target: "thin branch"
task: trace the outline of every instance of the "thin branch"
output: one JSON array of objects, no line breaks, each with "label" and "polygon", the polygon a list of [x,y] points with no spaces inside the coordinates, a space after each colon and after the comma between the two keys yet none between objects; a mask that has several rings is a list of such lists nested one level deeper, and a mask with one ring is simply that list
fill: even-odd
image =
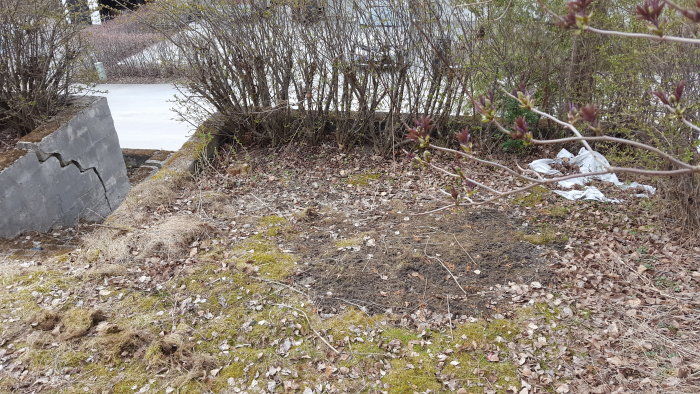
[{"label": "thin branch", "polygon": [[658,36],[649,34],[641,33],[635,33],[600,29],[589,26],[585,26],[585,30],[595,33],[603,35],[613,36],[617,36],[629,38],[639,38],[651,40],[656,41],[674,42],[690,44],[696,45],[700,45],[700,39],[696,39],[683,37],[671,36]]},{"label": "thin branch", "polygon": [[453,237],[459,246],[465,253],[469,258],[476,268],[478,265],[471,255],[463,246],[459,241],[454,233],[453,235],[452,233]]},{"label": "thin branch", "polygon": [[533,178],[523,175],[512,169],[502,164],[495,162],[479,158],[465,152],[430,144],[429,147],[435,150],[459,155],[479,163],[487,165],[498,168],[514,176],[527,181],[536,183],[537,179]]},{"label": "thin branch", "polygon": [[318,337],[322,340],[324,344],[330,348],[331,350],[337,354],[341,354],[341,352],[334,347],[317,331],[313,328],[310,320],[307,314],[302,310],[288,305],[282,304],[273,304],[276,306],[290,309],[302,314],[306,320],[309,325],[309,327],[314,333]]},{"label": "thin branch", "polygon": [[627,173],[640,175],[657,176],[674,176],[694,173],[696,172],[700,172],[700,166],[694,166],[689,168],[674,170],[648,170],[632,168],[624,167],[610,167],[610,173]]},{"label": "thin branch", "polygon": [[[464,179],[472,183],[478,187],[485,189],[492,193],[497,194],[501,192],[492,188],[470,178],[464,176]],[[441,167],[435,165],[431,163],[427,163],[430,167],[439,171],[446,175],[451,177],[462,178],[462,176],[451,172]]]},{"label": "thin branch", "polygon": [[442,266],[449,274],[462,292],[466,295],[469,295],[466,291],[461,285],[455,276],[451,271],[444,263],[440,258],[436,257],[427,256],[428,258],[437,260]]},{"label": "thin branch", "polygon": [[[692,129],[700,133],[700,126],[695,125],[685,118],[682,118],[683,123],[685,124]],[[700,138],[700,134],[698,137]]]},{"label": "thin branch", "polygon": [[[534,179],[529,178],[531,183],[523,187],[503,192],[496,191],[495,196],[481,201],[475,202],[470,199],[469,202],[472,205],[483,205],[500,199],[509,196],[527,191],[537,186],[542,186],[567,180],[581,178],[602,176],[617,173],[628,173],[640,175],[659,176],[673,176],[694,173],[700,173],[700,166],[688,166],[688,168],[664,171],[658,170],[651,170],[623,167],[615,167],[609,166],[604,170],[595,172],[571,174],[552,178]],[[455,203],[423,214],[433,213],[459,205]],[[463,153],[458,151],[447,148],[441,148],[440,150],[452,153]]]},{"label": "thin branch", "polygon": [[430,211],[413,214],[411,215],[414,216],[421,216],[430,214],[442,211],[450,208],[460,206],[456,203],[454,203],[435,209],[434,209]]},{"label": "thin branch", "polygon": [[[449,274],[452,278],[456,284],[463,293],[465,296],[469,294],[466,291],[461,285],[458,280],[452,272],[444,263],[441,259],[435,256],[429,256],[427,253],[427,241],[424,250],[424,255],[430,259],[433,259],[438,261],[442,266]],[[429,237],[428,240],[429,242]]]},{"label": "thin branch", "polygon": [[[582,138],[583,136],[577,128],[572,124],[561,120],[549,114],[539,110],[535,108],[530,108],[531,111],[539,115],[551,120],[560,125],[567,128],[572,131],[575,136]],[[583,140],[581,142],[588,151],[592,153],[594,151],[587,141]],[[508,96],[518,101],[518,98],[503,88],[501,88]]]},{"label": "thin branch", "polygon": [[585,174],[574,174],[573,176],[569,176],[557,178],[548,179],[519,188],[504,192],[500,195],[495,196],[486,200],[481,201],[472,205],[484,205],[498,200],[509,196],[525,192],[537,186],[541,186],[545,184],[548,184],[561,181],[563,180],[579,178],[585,176],[590,176],[605,175],[610,173],[606,171],[606,172],[591,173]]},{"label": "thin branch", "polygon": [[693,168],[693,166],[679,160],[675,157],[669,154],[649,145],[626,139],[606,136],[599,136],[595,137],[573,137],[549,140],[532,140],[531,142],[538,145],[559,144],[578,141],[601,142],[612,142],[632,146],[655,153],[680,166],[686,168]]},{"label": "thin branch", "polygon": [[[659,36],[641,33],[633,33],[617,31],[605,30],[596,28],[586,25],[585,30],[602,35],[627,37],[628,38],[639,38],[657,41],[676,42],[692,44],[700,44],[700,39],[672,36]],[[545,4],[543,0],[538,0],[538,2],[545,11],[556,18],[561,22],[565,22],[564,18],[560,15],[552,10]],[[679,11],[681,8],[671,1],[664,0],[664,2]]]}]

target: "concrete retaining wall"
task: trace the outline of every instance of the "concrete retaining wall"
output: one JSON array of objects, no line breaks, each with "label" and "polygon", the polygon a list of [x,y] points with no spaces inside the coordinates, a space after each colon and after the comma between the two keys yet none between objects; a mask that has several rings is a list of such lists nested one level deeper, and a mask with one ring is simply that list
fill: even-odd
[{"label": "concrete retaining wall", "polygon": [[11,238],[27,231],[46,232],[53,228],[73,226],[80,220],[99,222],[109,215],[125,198],[130,188],[125,165],[118,139],[106,98],[90,97],[75,98],[71,106],[45,125],[20,140],[14,153],[19,159],[0,168],[0,237]]}]

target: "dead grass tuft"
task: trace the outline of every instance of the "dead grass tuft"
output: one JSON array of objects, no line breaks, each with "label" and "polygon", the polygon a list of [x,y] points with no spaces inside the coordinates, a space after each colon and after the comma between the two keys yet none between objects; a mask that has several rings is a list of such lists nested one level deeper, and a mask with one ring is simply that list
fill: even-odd
[{"label": "dead grass tuft", "polygon": [[136,226],[150,221],[153,218],[146,212],[150,208],[155,208],[161,205],[166,205],[170,203],[175,199],[177,187],[181,183],[175,182],[169,177],[156,178],[158,179],[151,178],[135,186],[130,192],[126,200],[122,203],[118,209],[113,212],[105,223],[115,227]]},{"label": "dead grass tuft", "polygon": [[89,311],[78,308],[73,308],[61,316],[61,324],[63,327],[63,339],[68,340],[78,338],[86,335],[92,327],[105,320],[105,314],[100,310],[95,310]]},{"label": "dead grass tuft", "polygon": [[[84,263],[91,264],[100,261],[118,264],[125,263],[131,258],[129,240],[129,232],[106,228],[96,231],[87,237],[84,242],[85,246],[85,252],[79,255],[79,259]],[[91,272],[86,272],[87,277],[93,276]]]},{"label": "dead grass tuft", "polygon": [[666,203],[666,209],[670,216],[678,220],[682,226],[689,228],[700,229],[700,175],[696,174],[675,177],[664,180],[661,188],[663,199]]},{"label": "dead grass tuft", "polygon": [[60,321],[60,317],[56,312],[44,310],[41,310],[30,317],[29,322],[31,326],[39,330],[46,331],[51,331],[57,326]]},{"label": "dead grass tuft", "polygon": [[181,256],[187,252],[190,245],[193,241],[210,237],[215,230],[206,223],[198,219],[187,216],[175,216],[164,221],[140,236],[138,239],[142,245],[143,255],[147,256],[160,255],[165,254],[169,258],[173,258]]},{"label": "dead grass tuft", "polygon": [[125,201],[109,216],[105,222],[109,226],[121,228],[127,228],[142,225],[152,220],[152,215],[149,214],[149,210],[168,205],[172,203],[176,198],[177,194],[184,186],[188,182],[192,180],[192,175],[189,171],[184,171],[168,168],[163,168],[154,175],[146,180],[133,187],[129,193]]},{"label": "dead grass tuft", "polygon": [[151,341],[151,334],[145,331],[130,330],[127,330],[112,334],[105,335],[98,340],[98,344],[105,352],[109,357],[113,359],[137,357]]},{"label": "dead grass tuft", "polygon": [[216,230],[196,217],[181,215],[168,218],[150,228],[123,230],[107,228],[94,233],[85,241],[87,252],[82,254],[82,258],[88,263],[99,261],[111,262],[110,264],[99,267],[87,273],[88,277],[118,276],[124,273],[125,269],[119,265],[125,263],[137,257],[141,259],[156,256],[164,256],[172,259],[184,257],[189,249],[189,245],[194,241],[210,237]]}]

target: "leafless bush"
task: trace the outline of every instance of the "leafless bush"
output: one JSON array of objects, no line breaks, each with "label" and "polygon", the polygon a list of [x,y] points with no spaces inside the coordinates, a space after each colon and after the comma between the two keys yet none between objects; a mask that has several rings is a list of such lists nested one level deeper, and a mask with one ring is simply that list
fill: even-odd
[{"label": "leafless bush", "polygon": [[[592,156],[600,168],[594,171],[550,176],[546,177],[521,168],[511,168],[500,163],[479,157],[473,150],[472,133],[467,127],[455,135],[460,145],[458,150],[432,143],[430,130],[434,127],[430,118],[423,118],[417,121],[414,127],[408,129],[408,138],[416,142],[423,153],[415,159],[421,165],[432,168],[454,179],[460,190],[453,186],[450,194],[456,205],[463,201],[475,204],[483,204],[529,190],[536,186],[547,185],[576,178],[601,176],[616,173],[644,176],[678,177],[665,183],[667,196],[677,205],[674,213],[679,214],[687,225],[698,225],[700,215],[697,206],[699,197],[697,177],[700,172],[700,156],[697,151],[700,128],[696,123],[697,105],[687,93],[685,82],[680,82],[672,89],[662,89],[652,92],[662,110],[675,125],[669,132],[661,133],[661,141],[649,138],[645,141],[606,134],[603,125],[606,118],[604,110],[593,104],[579,105],[569,104],[566,118],[555,116],[540,109],[535,91],[521,84],[511,92],[500,86],[499,93],[517,102],[521,109],[553,122],[573,136],[567,138],[545,139],[536,138],[525,116],[516,117],[512,125],[506,125],[498,116],[501,110],[495,98],[497,93],[493,91],[478,97],[470,96],[472,102],[484,121],[495,125],[504,135],[531,145],[559,145],[573,142],[580,143]],[[646,0],[636,8],[636,17],[648,24],[651,33],[628,32],[621,30],[606,30],[592,26],[594,0],[567,1],[568,12],[562,15],[548,9],[544,1],[539,2],[560,27],[576,30],[579,34],[594,33],[601,36],[657,41],[665,44],[678,43],[692,47],[700,45],[700,38],[669,35],[665,30],[666,22],[663,16],[667,8],[691,25],[700,23],[700,0],[694,8],[684,8],[668,0]],[[431,150],[443,152],[501,170],[505,178],[514,178],[525,185],[514,188],[506,186],[507,182],[488,184],[477,181],[457,167],[447,169],[433,164]],[[593,143],[608,143],[645,153],[657,159],[651,166],[644,167],[642,163],[634,163],[630,166],[613,166],[597,158],[592,147]],[[646,121],[659,128],[666,120],[657,113],[656,117]],[[645,120],[637,120],[641,127]]]},{"label": "leafless bush", "polygon": [[661,180],[661,189],[666,206],[665,205],[666,212],[670,213],[670,216],[676,219],[679,225],[688,228],[700,228],[700,175],[696,174],[692,174],[683,176]]},{"label": "leafless bush", "polygon": [[25,134],[31,131],[44,120],[66,105],[71,86],[75,79],[83,48],[79,33],[83,26],[70,23],[60,3],[52,0],[7,0],[0,3],[0,129],[8,128],[19,134]]},{"label": "leafless bush", "polygon": [[[164,14],[176,19],[183,13],[198,15],[197,22],[184,27],[184,33],[170,39],[182,54],[179,66],[189,79],[189,88],[210,103],[229,120],[229,128],[249,138],[277,143],[297,138],[315,142],[332,132],[340,146],[347,147],[357,143],[370,143],[380,150],[386,150],[399,144],[404,121],[419,115],[430,115],[436,120],[436,134],[445,133],[450,118],[462,115],[465,101],[460,82],[469,79],[469,70],[463,66],[470,48],[458,46],[453,37],[473,35],[473,27],[459,9],[443,1],[410,2],[392,1],[381,7],[372,6],[369,2],[350,0],[331,0],[322,2],[242,2],[230,0],[216,0],[205,4],[185,5],[176,1],[161,3]],[[435,17],[457,21],[446,29],[435,21]],[[437,58],[448,57],[451,64],[445,67]],[[413,27],[416,21],[425,26],[420,32]],[[435,47],[426,36],[439,44]]]},{"label": "leafless bush", "polygon": [[[90,46],[90,56],[85,67],[92,67],[93,62],[102,62],[109,77],[169,77],[174,75],[174,69],[170,66],[174,61],[176,54],[173,48],[165,40],[164,35],[176,34],[172,24],[163,22],[154,6],[144,5],[133,11],[127,10],[122,12],[115,18],[104,21],[102,25],[93,25],[85,30],[85,36]],[[154,30],[151,26],[157,26],[158,31]]]}]

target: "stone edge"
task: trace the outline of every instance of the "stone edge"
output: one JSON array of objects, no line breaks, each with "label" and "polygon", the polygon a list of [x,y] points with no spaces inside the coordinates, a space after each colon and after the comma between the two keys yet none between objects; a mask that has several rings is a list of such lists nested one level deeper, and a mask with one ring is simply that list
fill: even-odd
[{"label": "stone edge", "polygon": [[130,227],[130,215],[126,212],[129,208],[139,204],[141,197],[145,194],[157,194],[159,188],[166,184],[170,187],[175,187],[183,181],[193,177],[200,171],[204,162],[212,158],[221,144],[223,139],[220,132],[222,123],[220,114],[215,114],[198,127],[190,139],[183,144],[181,148],[164,161],[162,167],[152,175],[133,187],[120,207],[107,217],[104,222],[108,225],[126,229]]},{"label": "stone edge", "polygon": [[17,161],[31,152],[23,146],[41,141],[46,137],[54,132],[71,119],[100,98],[101,97],[85,95],[87,96],[71,96],[69,99],[69,105],[60,109],[57,113],[38,126],[34,130],[18,139],[15,147],[3,153],[4,157],[0,158],[0,172],[9,168]]}]

